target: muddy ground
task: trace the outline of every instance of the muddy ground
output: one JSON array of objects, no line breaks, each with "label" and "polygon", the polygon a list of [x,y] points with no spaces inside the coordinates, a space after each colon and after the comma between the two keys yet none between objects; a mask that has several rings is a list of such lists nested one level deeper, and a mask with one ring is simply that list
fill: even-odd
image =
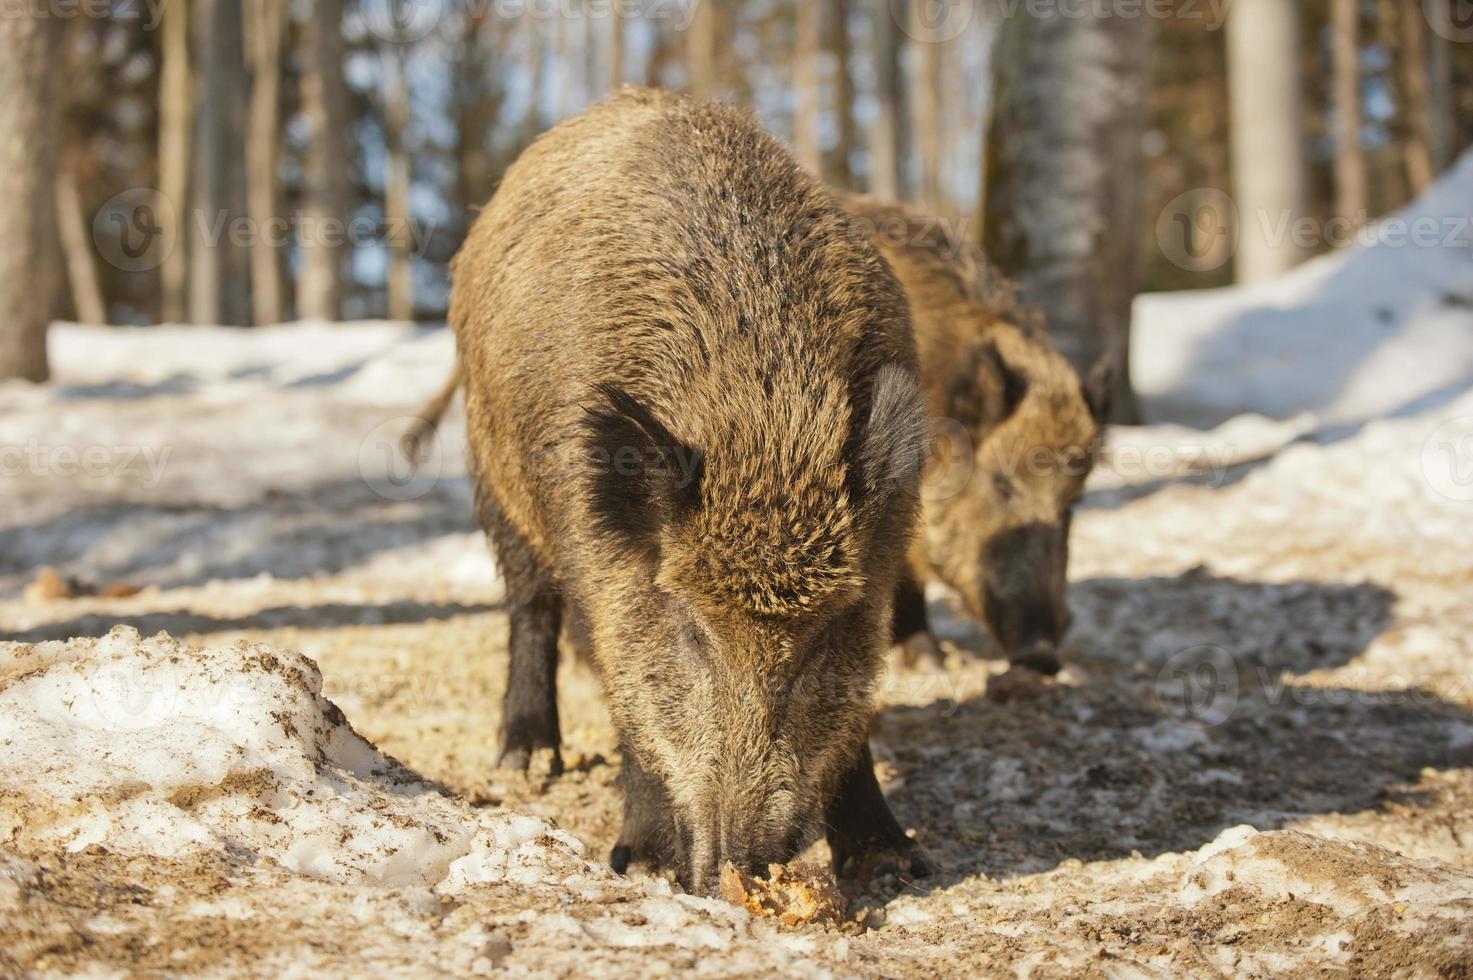
[{"label": "muddy ground", "polygon": [[[1473,504],[1437,473],[1425,448],[1437,432],[1473,433],[1468,398],[1420,415],[1320,433],[1249,420],[1211,434],[1126,429],[1075,522],[1068,668],[1057,682],[1014,685],[987,640],[951,616],[940,660],[892,666],[883,683],[872,741],[892,807],[938,866],[929,880],[850,887],[855,907],[875,910],[862,935],[799,927],[777,942],[726,922],[717,940],[688,941],[702,921],[658,929],[630,911],[618,932],[577,924],[598,902],[547,886],[501,885],[426,913],[392,890],[366,897],[280,869],[193,858],[161,863],[96,852],[23,853],[0,838],[0,975],[159,970],[274,974],[289,966],[349,973],[412,968],[458,974],[504,968],[561,974],[694,968],[716,973],[764,970],[865,975],[1470,975],[1473,949]],[[436,371],[391,373],[383,363],[435,364],[440,340],[389,334],[367,354],[301,379],[272,372],[169,375],[167,364],[124,385],[85,381],[46,392],[0,389],[0,444],[38,447],[51,463],[5,470],[0,528],[0,640],[29,642],[104,634],[117,623],[213,646],[241,637],[303,652],[321,665],[325,693],[377,748],[470,805],[546,816],[604,857],[618,832],[617,751],[595,676],[566,658],[559,677],[567,773],[558,779],[506,775],[492,767],[506,656],[499,583],[471,517],[454,422],[429,478],[406,485],[378,462],[386,422],[414,407]],[[54,451],[60,446],[169,447],[157,481],[141,464],[99,473],[62,472]],[[250,900],[252,914],[178,917],[181,907]],[[41,565],[55,568],[73,595],[33,587]],[[86,594],[119,582],[144,589],[121,599]],[[1166,447],[1153,464],[1132,463],[1131,447]]]}]

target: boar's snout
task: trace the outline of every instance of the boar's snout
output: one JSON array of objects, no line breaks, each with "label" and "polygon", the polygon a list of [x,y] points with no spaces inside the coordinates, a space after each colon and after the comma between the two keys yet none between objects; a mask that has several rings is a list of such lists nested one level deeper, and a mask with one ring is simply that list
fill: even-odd
[{"label": "boar's snout", "polygon": [[983,615],[988,626],[1013,663],[1049,674],[1057,673],[1061,666],[1056,652],[1067,626],[1066,594],[1067,530],[1060,524],[1029,523],[996,534],[986,543],[982,566],[987,569]]},{"label": "boar's snout", "polygon": [[728,863],[749,874],[766,875],[769,864],[787,863],[796,854],[804,836],[800,827],[805,823],[792,793],[785,788],[764,793],[754,788],[748,792],[722,793],[722,798],[713,800],[718,808],[699,823],[690,835],[687,889],[694,895],[712,894],[718,889],[721,869]]}]

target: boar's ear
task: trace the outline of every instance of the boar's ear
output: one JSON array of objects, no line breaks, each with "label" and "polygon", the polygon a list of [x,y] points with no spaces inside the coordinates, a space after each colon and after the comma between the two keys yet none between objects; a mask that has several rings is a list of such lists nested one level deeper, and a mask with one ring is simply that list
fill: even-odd
[{"label": "boar's ear", "polygon": [[989,432],[1012,416],[1026,397],[1030,384],[1028,376],[1008,363],[994,343],[988,342],[974,351],[969,369],[957,372],[948,393],[948,412],[952,418],[974,432]]},{"label": "boar's ear", "polygon": [[917,380],[911,372],[894,365],[886,365],[875,374],[868,400],[868,414],[853,435],[855,464],[852,474],[858,498],[863,499],[901,489],[913,489],[917,486],[926,448],[927,430],[923,401]]},{"label": "boar's ear", "polygon": [[622,389],[609,383],[594,386],[595,401],[585,422],[586,443],[591,479],[592,512],[598,525],[637,546],[657,547],[659,532],[667,522],[698,503],[703,461],[701,454],[681,443],[647,408]]}]

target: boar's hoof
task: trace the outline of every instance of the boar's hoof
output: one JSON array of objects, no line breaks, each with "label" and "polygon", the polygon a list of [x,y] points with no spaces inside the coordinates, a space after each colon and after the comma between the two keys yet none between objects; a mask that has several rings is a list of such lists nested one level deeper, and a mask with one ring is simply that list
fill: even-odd
[{"label": "boar's hoof", "polygon": [[507,746],[502,752],[498,760],[498,767],[504,770],[525,772],[533,776],[556,777],[562,775],[565,767],[559,750],[554,747],[517,747]]},{"label": "boar's hoof", "polygon": [[1062,663],[1052,646],[1040,645],[1025,651],[1021,651],[1010,658],[1011,665],[1031,670],[1046,676],[1053,676],[1058,674],[1062,668]]},{"label": "boar's hoof", "polygon": [[906,668],[913,668],[920,664],[940,666],[944,664],[944,656],[934,639],[927,633],[917,633],[901,642],[901,661]]}]

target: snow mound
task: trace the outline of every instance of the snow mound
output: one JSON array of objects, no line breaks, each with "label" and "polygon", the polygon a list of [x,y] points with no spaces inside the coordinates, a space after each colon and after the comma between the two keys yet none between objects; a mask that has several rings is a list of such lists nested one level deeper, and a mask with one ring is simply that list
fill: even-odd
[{"label": "snow mound", "polygon": [[439,794],[361,738],[321,692],[322,678],[314,662],[299,654],[243,641],[225,647],[189,648],[161,634],[147,640],[121,626],[102,639],[22,645],[0,643],[0,839],[28,852],[63,849],[74,854],[95,845],[120,855],[176,857],[203,849],[254,864],[265,860],[300,874],[347,884],[404,887],[501,881],[539,883],[607,873],[583,859],[581,843],[538,818],[505,813],[477,813]]},{"label": "snow mound", "polygon": [[1413,408],[1473,385],[1473,159],[1472,152],[1408,208],[1373,223],[1350,246],[1318,258],[1271,282],[1226,289],[1143,295],[1134,304],[1131,374],[1148,420],[1210,427],[1245,412],[1282,419],[1309,412],[1323,422],[1355,421]]}]

